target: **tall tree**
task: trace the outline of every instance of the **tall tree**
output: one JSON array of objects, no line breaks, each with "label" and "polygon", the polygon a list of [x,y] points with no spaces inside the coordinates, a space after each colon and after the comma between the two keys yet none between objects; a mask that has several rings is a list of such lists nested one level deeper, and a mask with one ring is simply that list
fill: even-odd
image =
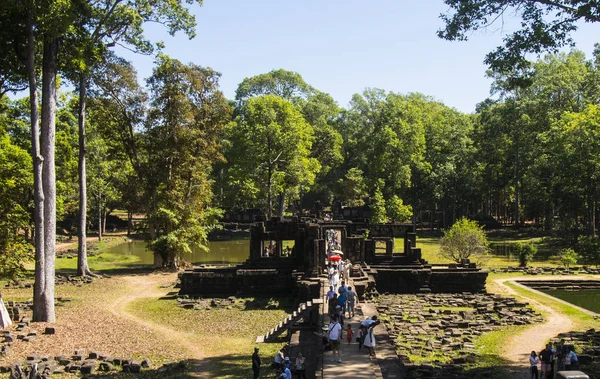
[{"label": "tall tree", "polygon": [[251,98],[243,107],[235,123],[231,124],[228,129],[230,144],[227,154],[231,168],[230,174],[237,172],[246,180],[252,182],[254,187],[258,188],[263,197],[268,216],[272,216],[272,199],[274,193],[283,193],[287,190],[302,185],[308,186],[314,183],[315,175],[320,168],[319,162],[310,156],[313,139],[313,129],[307,124],[299,110],[290,102],[274,95],[266,95]]},{"label": "tall tree", "polygon": [[445,27],[438,31],[438,36],[443,39],[464,41],[468,39],[469,32],[491,28],[497,22],[504,22],[503,17],[514,15],[521,19],[520,28],[511,34],[504,37],[504,45],[489,53],[485,58],[485,62],[493,71],[507,73],[524,70],[530,67],[526,57],[527,52],[539,55],[545,52],[555,53],[562,47],[575,44],[570,34],[577,29],[577,22],[600,22],[600,6],[596,1],[581,0],[444,0],[450,9],[447,13],[440,16],[445,23]]},{"label": "tall tree", "polygon": [[146,124],[147,136],[147,182],[148,224],[151,240],[150,246],[155,253],[155,265],[178,265],[184,254],[189,253],[193,247],[206,249],[206,230],[214,220],[214,212],[209,207],[212,195],[209,173],[215,160],[222,159],[218,137],[225,125],[231,118],[231,110],[218,85],[220,74],[211,69],[191,64],[186,65],[160,54],[156,67],[147,82],[152,95],[151,107]]},{"label": "tall tree", "polygon": [[[147,1],[136,1],[111,0],[103,2],[88,1],[74,23],[76,29],[71,42],[73,60],[69,71],[77,86],[79,94],[79,113],[78,117],[79,133],[79,193],[78,263],[78,275],[91,275],[87,261],[86,241],[87,213],[87,189],[85,159],[86,150],[85,143],[85,124],[87,91],[91,74],[106,54],[108,48],[117,44],[125,46],[132,50],[146,54],[152,53],[153,49],[152,43],[143,35],[143,24],[147,22],[155,22],[165,26],[168,30],[169,34],[173,35],[178,31],[182,30],[192,39],[195,35],[195,18],[183,4],[182,0],[170,1],[164,0],[156,1],[149,5]],[[190,4],[197,3],[201,6],[202,0],[186,1]]]}]

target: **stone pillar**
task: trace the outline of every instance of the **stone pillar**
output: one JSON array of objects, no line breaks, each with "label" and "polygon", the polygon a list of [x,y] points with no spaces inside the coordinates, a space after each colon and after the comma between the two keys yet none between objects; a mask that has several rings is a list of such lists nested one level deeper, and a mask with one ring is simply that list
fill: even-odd
[{"label": "stone pillar", "polygon": [[257,223],[252,225],[250,229],[250,260],[255,261],[261,258],[263,246],[262,245],[262,237],[264,233],[264,223]]},{"label": "stone pillar", "polygon": [[371,239],[365,239],[364,244],[365,248],[364,259],[366,263],[370,264],[375,263],[375,240]]},{"label": "stone pillar", "polygon": [[389,238],[391,239],[386,240],[386,256],[391,259],[392,258],[393,258],[394,240],[394,238]]},{"label": "stone pillar", "polygon": [[412,247],[416,247],[416,233],[412,232],[407,232],[405,236],[404,243],[404,254],[409,254],[410,252],[410,248]]}]

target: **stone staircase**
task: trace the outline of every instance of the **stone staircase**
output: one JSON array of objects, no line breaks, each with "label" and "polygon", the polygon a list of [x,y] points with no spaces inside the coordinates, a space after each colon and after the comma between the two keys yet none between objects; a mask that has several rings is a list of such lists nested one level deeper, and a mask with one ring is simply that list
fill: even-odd
[{"label": "stone staircase", "polygon": [[306,322],[310,323],[310,311],[313,307],[315,305],[322,303],[322,300],[318,299],[313,299],[313,301],[309,301],[305,302],[299,304],[297,310],[288,315],[288,317],[273,328],[267,333],[256,338],[256,343],[261,343],[272,342],[279,336],[286,331],[290,329],[299,321],[303,319]]}]

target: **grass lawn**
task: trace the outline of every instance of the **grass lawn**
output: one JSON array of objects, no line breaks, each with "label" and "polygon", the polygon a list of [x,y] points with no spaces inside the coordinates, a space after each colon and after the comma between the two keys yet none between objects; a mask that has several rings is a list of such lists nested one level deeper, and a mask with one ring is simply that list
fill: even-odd
[{"label": "grass lawn", "polygon": [[[486,268],[496,268],[514,266],[519,266],[518,258],[499,254],[504,250],[510,250],[510,246],[517,243],[533,243],[539,250],[530,266],[537,267],[537,266],[554,267],[560,266],[560,262],[554,257],[561,247],[556,240],[546,237],[534,234],[507,229],[503,229],[486,232],[492,253],[476,262]],[[418,234],[416,246],[421,248],[422,256],[427,261],[432,264],[444,264],[453,263],[453,261],[441,255],[440,250],[441,233],[421,232],[416,234]],[[404,243],[402,238],[396,238],[394,242],[397,250],[400,250]],[[493,253],[498,250],[498,254]]]}]

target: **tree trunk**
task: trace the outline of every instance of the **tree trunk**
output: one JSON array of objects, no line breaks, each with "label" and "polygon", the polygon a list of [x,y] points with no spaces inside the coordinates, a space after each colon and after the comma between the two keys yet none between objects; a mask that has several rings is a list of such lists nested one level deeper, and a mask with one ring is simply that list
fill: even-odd
[{"label": "tree trunk", "polygon": [[268,169],[267,186],[267,203],[268,213],[267,211],[268,219],[270,220],[272,216],[272,169],[270,165],[269,165]]},{"label": "tree trunk", "polygon": [[280,219],[283,219],[285,206],[285,191],[283,191],[279,196],[279,208],[278,215]]},{"label": "tree trunk", "polygon": [[42,109],[41,128],[41,151],[44,158],[43,171],[44,211],[44,268],[45,286],[41,295],[42,304],[40,304],[42,313],[36,321],[55,322],[54,296],[55,274],[56,214],[56,192],[55,169],[55,137],[57,60],[58,42],[57,38],[45,38],[44,42],[43,63]]},{"label": "tree trunk", "polygon": [[520,203],[520,190],[519,185],[520,181],[519,174],[519,148],[517,144],[515,155],[515,226],[519,227],[520,221],[519,217]]},{"label": "tree trunk", "polygon": [[106,233],[106,227],[107,217],[108,213],[106,208],[103,209],[102,226],[102,232],[104,236]]},{"label": "tree trunk", "polygon": [[44,269],[45,265],[44,242],[44,194],[42,184],[42,176],[43,158],[40,151],[39,128],[39,113],[37,93],[37,80],[35,72],[35,49],[34,42],[33,22],[31,14],[29,14],[27,28],[28,35],[27,56],[27,60],[26,64],[28,73],[31,114],[31,129],[32,149],[31,153],[33,161],[34,185],[34,229],[33,234],[35,250],[35,275],[33,305],[33,321],[43,321],[45,314],[43,300],[43,294],[46,286],[45,281]]},{"label": "tree trunk", "polygon": [[102,241],[102,208],[101,195],[98,195],[98,235],[99,241]]},{"label": "tree trunk", "polygon": [[79,85],[79,113],[78,118],[79,140],[79,159],[78,163],[79,185],[79,198],[78,243],[78,252],[77,275],[84,276],[90,274],[87,258],[87,190],[86,167],[86,161],[85,157],[86,153],[85,130],[85,115],[87,84],[87,79],[85,75],[81,73]]},{"label": "tree trunk", "polygon": [[127,215],[128,219],[127,226],[127,236],[130,237],[132,232],[132,211],[128,211]]}]

